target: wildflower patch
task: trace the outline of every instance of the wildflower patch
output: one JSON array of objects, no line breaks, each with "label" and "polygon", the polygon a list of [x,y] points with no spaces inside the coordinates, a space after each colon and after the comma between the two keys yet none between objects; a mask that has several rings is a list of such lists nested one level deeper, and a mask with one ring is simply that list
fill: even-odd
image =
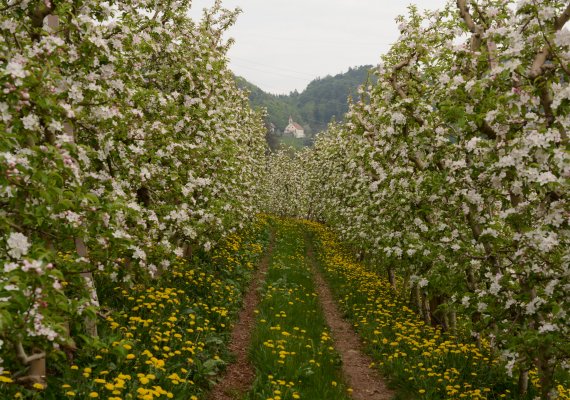
[{"label": "wildflower patch", "polygon": [[[45,391],[40,394],[35,386],[28,389],[14,383],[10,376],[17,375],[18,371],[7,370],[0,377],[0,398],[7,398],[43,398],[64,399],[68,398],[141,399],[197,399],[207,392],[214,377],[232,360],[226,346],[230,330],[241,305],[242,295],[267,242],[266,224],[261,219],[253,228],[229,236],[210,259],[191,261],[181,258],[156,281],[131,286],[126,282],[114,282],[106,278],[97,279],[103,309],[111,310],[99,324],[99,338],[83,338],[84,342],[74,355],[70,366],[49,375]],[[57,364],[48,358],[48,367]]]},{"label": "wildflower patch", "polygon": [[[492,355],[488,343],[484,341],[480,348],[462,332],[453,335],[427,325],[407,304],[406,299],[391,288],[390,283],[362,264],[357,262],[331,231],[316,223],[304,222],[315,238],[316,252],[321,267],[341,307],[366,344],[368,352],[376,361],[376,367],[389,377],[400,393],[411,398],[434,399],[533,399],[539,395],[539,382],[536,371],[530,371],[531,382],[527,395],[523,397],[517,393],[517,381],[507,375],[501,361]],[[559,399],[568,399],[567,390],[559,384]]]}]

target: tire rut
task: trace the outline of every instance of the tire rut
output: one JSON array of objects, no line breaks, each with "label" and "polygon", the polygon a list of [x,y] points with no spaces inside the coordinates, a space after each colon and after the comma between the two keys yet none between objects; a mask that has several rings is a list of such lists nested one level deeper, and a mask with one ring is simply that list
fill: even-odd
[{"label": "tire rut", "polygon": [[264,281],[268,269],[271,256],[273,252],[275,235],[273,229],[270,233],[270,241],[269,246],[247,290],[243,303],[242,309],[239,314],[237,322],[233,329],[228,347],[230,351],[235,357],[235,361],[229,365],[222,378],[214,387],[206,399],[211,400],[234,400],[242,398],[245,393],[249,390],[255,378],[255,370],[248,358],[248,351],[254,326],[256,320],[254,311],[259,304],[260,300],[259,288]]},{"label": "tire rut", "polygon": [[387,400],[392,399],[395,393],[388,388],[384,380],[377,370],[369,367],[374,361],[362,351],[363,347],[358,335],[353,329],[350,323],[344,319],[335,302],[330,288],[317,267],[312,245],[307,237],[307,256],[314,276],[315,286],[327,323],[331,330],[331,335],[336,349],[342,360],[342,370],[345,381],[353,390],[351,395],[354,400]]}]

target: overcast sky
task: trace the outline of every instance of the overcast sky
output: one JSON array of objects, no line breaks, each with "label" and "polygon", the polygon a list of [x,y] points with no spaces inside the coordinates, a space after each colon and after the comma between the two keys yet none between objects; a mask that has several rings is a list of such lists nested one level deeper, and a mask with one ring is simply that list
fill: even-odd
[{"label": "overcast sky", "polygon": [[[367,64],[377,65],[381,56],[398,37],[398,29],[394,20],[397,15],[405,14],[407,5],[413,3],[424,9],[442,8],[446,0],[224,0],[223,5],[228,8],[240,7],[243,11],[236,24],[229,31],[227,36],[235,39],[235,43],[229,53],[230,65],[233,71],[269,93],[288,93],[294,90],[302,91],[312,79],[346,71],[349,67]],[[199,16],[203,8],[211,6],[215,0],[193,0],[192,15]]]}]

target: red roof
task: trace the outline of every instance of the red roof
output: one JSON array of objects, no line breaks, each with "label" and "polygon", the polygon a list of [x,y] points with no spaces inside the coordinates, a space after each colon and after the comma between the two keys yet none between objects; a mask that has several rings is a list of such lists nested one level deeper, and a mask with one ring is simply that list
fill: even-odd
[{"label": "red roof", "polygon": [[295,129],[300,130],[304,130],[302,126],[295,122],[293,122],[293,127],[294,125]]}]

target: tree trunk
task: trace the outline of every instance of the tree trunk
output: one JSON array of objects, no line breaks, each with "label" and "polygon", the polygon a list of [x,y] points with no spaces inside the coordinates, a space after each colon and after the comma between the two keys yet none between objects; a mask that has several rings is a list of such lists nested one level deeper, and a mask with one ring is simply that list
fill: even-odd
[{"label": "tree trunk", "polygon": [[539,374],[539,378],[541,387],[541,398],[547,400],[553,399],[552,389],[554,386],[554,367],[551,362],[547,351],[544,349],[540,353],[537,361],[537,365]]},{"label": "tree trunk", "polygon": [[519,372],[518,385],[518,392],[521,397],[527,394],[528,388],[529,379],[529,375],[528,370],[522,370]]},{"label": "tree trunk", "polygon": [[421,294],[421,298],[422,312],[424,321],[427,325],[431,325],[431,312],[429,300],[427,295],[427,291],[422,291]]},{"label": "tree trunk", "polygon": [[394,291],[398,290],[397,289],[396,279],[394,270],[393,266],[390,265],[388,268],[388,279],[391,286]]},{"label": "tree trunk", "polygon": [[[47,386],[45,379],[46,377],[46,358],[44,353],[44,356],[30,362],[30,368],[28,372],[28,377],[33,378],[36,383],[40,383],[45,386]],[[35,348],[33,353],[42,353],[40,349]]]},{"label": "tree trunk", "polygon": [[[99,302],[97,293],[93,278],[92,272],[82,272],[81,276],[85,279],[86,283],[85,287],[88,289],[91,294],[91,301],[94,306],[99,306]],[[98,337],[97,324],[97,320],[94,318],[86,317],[84,321],[86,332],[89,336]],[[87,258],[88,256],[88,252],[84,241],[80,238],[75,238],[76,250],[79,256]]]},{"label": "tree trunk", "polygon": [[23,364],[30,366],[27,375],[17,379],[17,382],[26,385],[32,386],[35,384],[41,384],[43,388],[47,387],[46,380],[46,353],[37,348],[33,348],[33,354],[29,356],[26,354],[22,344],[18,343],[16,347],[17,355]]},{"label": "tree trunk", "polygon": [[416,310],[419,315],[423,318],[423,311],[421,297],[420,289],[418,285],[417,284],[413,284],[410,290],[410,305]]}]

